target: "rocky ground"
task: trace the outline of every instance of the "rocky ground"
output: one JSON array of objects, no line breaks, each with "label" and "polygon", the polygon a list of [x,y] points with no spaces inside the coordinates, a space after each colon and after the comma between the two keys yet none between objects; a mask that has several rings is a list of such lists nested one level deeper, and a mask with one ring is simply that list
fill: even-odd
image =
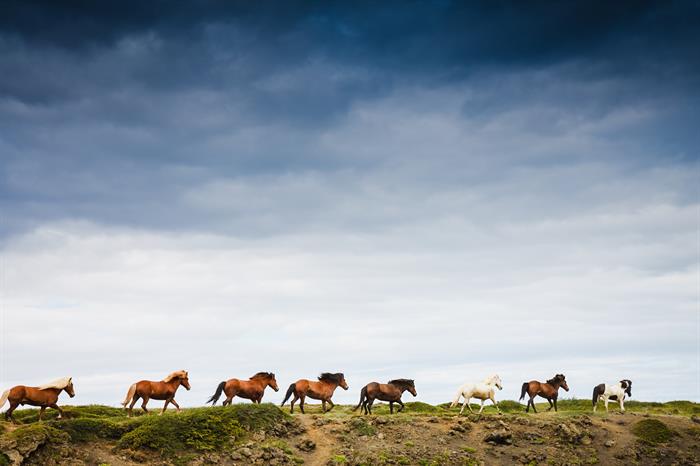
[{"label": "rocky ground", "polygon": [[4,433],[0,437],[0,464],[79,464],[102,465],[167,464],[220,465],[283,464],[331,465],[337,464],[474,465],[546,464],[561,465],[597,464],[608,465],[652,464],[671,465],[700,465],[700,417],[690,412],[675,414],[643,411],[622,413],[598,414],[567,411],[526,415],[520,412],[462,416],[442,408],[416,404],[415,409],[393,416],[382,412],[372,416],[360,416],[343,406],[325,416],[312,407],[309,414],[290,416],[271,405],[188,410],[182,413],[128,420],[118,411],[92,417],[74,407],[71,420],[36,423],[29,415],[19,427],[3,422]]}]

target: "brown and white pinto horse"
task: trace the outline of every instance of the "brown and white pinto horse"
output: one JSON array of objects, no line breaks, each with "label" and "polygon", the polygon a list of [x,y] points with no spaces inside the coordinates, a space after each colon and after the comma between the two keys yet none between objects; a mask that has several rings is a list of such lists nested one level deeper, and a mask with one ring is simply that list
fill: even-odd
[{"label": "brown and white pinto horse", "polygon": [[299,406],[302,413],[304,413],[304,403],[307,396],[313,399],[321,400],[323,412],[327,412],[326,407],[327,401],[330,405],[329,411],[335,406],[331,399],[335,389],[339,386],[346,390],[349,388],[342,373],[322,373],[318,378],[318,382],[305,379],[301,379],[290,385],[281,406],[283,406],[293,393],[294,397],[292,400],[290,412],[293,413],[294,402],[300,400]]},{"label": "brown and white pinto horse", "polygon": [[553,406],[556,412],[557,410],[557,405],[558,391],[560,387],[567,391],[570,391],[563,374],[558,374],[544,383],[535,380],[523,383],[520,398],[522,401],[526,393],[530,396],[527,405],[526,412],[529,412],[529,408],[531,405],[535,413],[537,413],[533,399],[537,396],[540,396],[546,399],[550,405],[548,412]]},{"label": "brown and white pinto horse", "polygon": [[276,392],[279,390],[274,373],[266,372],[258,372],[247,381],[234,378],[221,382],[214,393],[207,402],[215,405],[222,393],[225,393],[226,398],[222,404],[225,406],[232,404],[232,399],[236,396],[252,400],[255,403],[260,404],[264,394],[265,389],[269,386]]},{"label": "brown and white pinto horse", "polygon": [[386,384],[382,384],[375,382],[371,382],[362,388],[359,404],[352,410],[354,411],[362,406],[364,414],[372,414],[371,409],[375,399],[389,402],[390,410],[390,414],[394,413],[393,405],[397,402],[400,406],[397,412],[401,412],[404,408],[404,403],[400,400],[404,391],[408,390],[414,397],[417,396],[414,380],[408,379],[396,379],[390,381]]},{"label": "brown and white pinto horse", "polygon": [[14,423],[13,411],[20,405],[40,406],[39,419],[41,421],[45,410],[48,406],[59,411],[57,418],[60,419],[63,415],[63,410],[56,404],[61,392],[65,390],[71,398],[75,396],[74,388],[71,377],[66,377],[38,387],[31,387],[19,385],[3,392],[0,396],[0,410],[9,399],[10,406],[5,413],[5,419],[10,420]]},{"label": "brown and white pinto horse", "polygon": [[127,404],[131,403],[128,408],[128,415],[131,416],[133,407],[140,397],[143,401],[141,406],[144,412],[148,413],[146,406],[150,399],[161,400],[166,400],[160,414],[164,413],[169,403],[171,403],[180,411],[179,405],[175,402],[174,397],[176,392],[180,385],[184,386],[188,391],[190,388],[187,371],[181,370],[170,374],[162,381],[153,381],[143,380],[131,385],[122,404],[126,408]]}]

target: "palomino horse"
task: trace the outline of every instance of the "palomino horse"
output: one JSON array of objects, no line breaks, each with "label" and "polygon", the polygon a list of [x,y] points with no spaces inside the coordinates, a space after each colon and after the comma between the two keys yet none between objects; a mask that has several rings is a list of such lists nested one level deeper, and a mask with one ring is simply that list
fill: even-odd
[{"label": "palomino horse", "polygon": [[161,400],[165,400],[165,403],[160,414],[164,413],[169,403],[171,403],[180,411],[179,405],[175,402],[174,397],[176,392],[180,385],[184,386],[188,391],[190,388],[187,371],[181,370],[170,374],[162,381],[153,381],[143,380],[131,385],[125,399],[122,403],[124,407],[131,402],[128,408],[128,415],[131,416],[133,407],[139,398],[144,399],[141,406],[144,412],[148,413],[146,406],[150,399]]},{"label": "palomino horse", "polygon": [[307,396],[313,399],[321,400],[323,412],[326,413],[326,402],[330,404],[329,412],[335,406],[331,399],[335,389],[339,386],[346,390],[349,388],[342,373],[322,373],[318,378],[318,382],[305,379],[301,379],[290,385],[281,406],[283,406],[293,393],[294,397],[292,400],[290,412],[293,413],[294,402],[300,400],[299,406],[302,413],[304,413],[304,403]]},{"label": "palomino horse", "polygon": [[534,412],[537,413],[533,399],[537,396],[540,396],[546,399],[550,405],[548,412],[553,406],[556,412],[557,410],[557,405],[558,391],[560,387],[567,391],[570,391],[563,374],[557,374],[551,379],[544,383],[533,380],[533,381],[523,383],[520,398],[522,401],[526,393],[530,396],[527,405],[526,412],[529,412],[529,407],[532,406]]},{"label": "palomino horse", "polygon": [[400,400],[404,391],[408,390],[414,397],[417,396],[414,380],[406,379],[397,379],[389,381],[386,385],[375,382],[371,382],[362,388],[359,404],[353,410],[357,410],[361,405],[365,414],[372,414],[371,409],[375,399],[389,402],[391,415],[394,411],[393,406],[396,401],[400,406],[397,412],[401,412],[404,408],[404,403]]},{"label": "palomino horse", "polygon": [[481,406],[478,414],[481,414],[484,408],[484,401],[490,399],[500,414],[500,409],[495,399],[495,387],[502,391],[502,383],[499,375],[493,375],[486,378],[483,382],[477,383],[466,383],[460,387],[450,407],[453,408],[458,404],[461,397],[464,397],[464,402],[460,411],[460,416],[467,406],[472,414],[473,412],[469,402],[472,397],[476,398],[481,400]]},{"label": "palomino horse", "polygon": [[598,400],[604,400],[606,412],[608,412],[608,406],[609,400],[617,400],[619,403],[621,411],[625,412],[624,404],[624,400],[627,395],[631,397],[632,396],[631,389],[632,383],[629,379],[624,379],[615,385],[600,384],[594,387],[592,399],[593,408],[593,412],[596,412],[597,404]]},{"label": "palomino horse", "polygon": [[279,390],[274,374],[267,372],[258,372],[247,381],[234,378],[221,382],[214,393],[207,402],[215,405],[223,392],[227,395],[223,403],[224,406],[231,404],[234,397],[237,396],[251,400],[255,403],[260,404],[264,394],[265,388],[269,386],[276,392]]},{"label": "palomino horse", "polygon": [[5,419],[15,422],[12,414],[18,405],[40,406],[39,419],[40,421],[47,406],[59,411],[57,418],[60,419],[63,415],[62,409],[56,404],[60,394],[64,389],[71,398],[75,396],[74,388],[71,377],[66,377],[38,387],[30,387],[19,385],[3,392],[0,398],[0,409],[9,400],[10,406],[5,413]]}]

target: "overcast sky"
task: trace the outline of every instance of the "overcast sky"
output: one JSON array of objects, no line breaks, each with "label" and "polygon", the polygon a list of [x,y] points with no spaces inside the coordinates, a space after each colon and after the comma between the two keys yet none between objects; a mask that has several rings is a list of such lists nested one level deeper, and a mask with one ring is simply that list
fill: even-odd
[{"label": "overcast sky", "polygon": [[[525,8],[518,2],[212,2],[46,2],[17,1],[0,6],[0,280],[1,298],[0,389],[73,375],[78,396],[71,402],[117,404],[133,381],[162,378],[172,370],[188,369],[193,389],[176,397],[183,406],[201,405],[221,380],[273,370],[283,391],[297,378],[313,378],[321,371],[344,372],[351,388],[334,399],[354,403],[363,384],[400,377],[414,378],[422,401],[441,402],[450,399],[459,385],[498,372],[505,383],[501,398],[516,399],[522,382],[566,373],[572,396],[588,398],[595,383],[634,380],[633,400],[700,399],[700,240],[699,227],[700,11],[696,2],[540,2]],[[283,393],[267,394],[266,400],[280,402]]]}]

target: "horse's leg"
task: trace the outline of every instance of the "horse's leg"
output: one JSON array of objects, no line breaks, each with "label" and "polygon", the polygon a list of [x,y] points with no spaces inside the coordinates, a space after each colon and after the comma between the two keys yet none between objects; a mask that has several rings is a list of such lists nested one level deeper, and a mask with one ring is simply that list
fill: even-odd
[{"label": "horse's leg", "polygon": [[499,413],[501,412],[499,407],[497,403],[493,394],[489,397],[489,398],[497,409],[497,410]]},{"label": "horse's leg", "polygon": [[224,406],[230,405],[232,402],[232,400],[233,396],[229,397],[228,395],[227,397],[222,404]]},{"label": "horse's leg", "polygon": [[328,411],[332,410],[335,406],[335,405],[330,398],[327,400],[330,405],[330,409],[329,407]]},{"label": "horse's leg", "polygon": [[402,412],[405,406],[403,402],[400,399],[396,402],[399,403],[400,407],[398,410],[399,413]]},{"label": "horse's leg", "polygon": [[556,413],[558,411],[557,404],[557,397],[555,397],[554,400],[554,407]]},{"label": "horse's leg", "polygon": [[171,404],[173,404],[175,406],[178,413],[180,412],[180,408],[174,397],[169,400]]},{"label": "horse's leg", "polygon": [[549,407],[547,410],[547,411],[551,411],[551,410],[553,406],[552,399],[548,398],[547,399],[547,400],[550,406]]},{"label": "horse's leg", "polygon": [[625,410],[624,405],[624,401],[622,397],[619,398],[619,403],[621,411],[622,412],[626,411]]},{"label": "horse's leg", "polygon": [[605,402],[606,414],[608,413],[608,409],[609,399],[607,398],[606,397]]},{"label": "horse's leg", "polygon": [[393,414],[394,413],[394,409],[393,406],[394,402],[392,401],[389,402],[390,408],[390,414]]},{"label": "horse's leg", "polygon": [[167,406],[171,401],[170,399],[166,399],[164,403],[164,405],[160,413],[158,414],[160,415],[164,414],[167,408]]},{"label": "horse's leg", "polygon": [[478,414],[481,414],[484,408],[484,401],[486,400],[482,399],[481,402],[480,406],[480,410],[479,410]]},{"label": "horse's leg", "polygon": [[58,414],[57,419],[61,419],[63,416],[63,410],[55,403],[53,403],[48,406],[50,407],[57,410],[59,412],[59,416]]},{"label": "horse's leg", "polygon": [[44,412],[46,408],[46,406],[41,406],[38,419],[40,421],[42,421],[42,419]]},{"label": "horse's leg", "polygon": [[305,414],[304,407],[306,394],[300,396],[300,401],[299,406],[302,414]]},{"label": "horse's leg", "polygon": [[534,396],[530,398],[530,403],[535,414],[536,413],[537,413],[536,407],[534,401]]},{"label": "horse's leg", "polygon": [[134,406],[140,397],[140,395],[136,393],[133,397],[131,402],[128,408],[128,417],[131,417],[132,415],[132,411]]},{"label": "horse's leg", "polygon": [[326,411],[326,400],[322,400],[322,413],[325,413]]},{"label": "horse's leg", "polygon": [[294,405],[298,398],[298,397],[295,392],[294,397],[290,404],[290,413],[294,413],[293,412]]},{"label": "horse's leg", "polygon": [[18,407],[19,403],[17,402],[10,402],[10,406],[6,412],[5,411],[5,415],[6,419],[9,419],[13,424],[17,423],[13,415],[14,410]]},{"label": "horse's leg", "polygon": [[[148,411],[146,406],[150,398],[146,396],[142,397],[143,401],[141,405],[141,407],[145,413],[146,413],[150,412]],[[133,407],[133,402],[132,405]]]},{"label": "horse's leg", "polygon": [[372,414],[372,410],[371,409],[373,405],[374,399],[371,399],[368,403],[368,411],[370,415]]}]

